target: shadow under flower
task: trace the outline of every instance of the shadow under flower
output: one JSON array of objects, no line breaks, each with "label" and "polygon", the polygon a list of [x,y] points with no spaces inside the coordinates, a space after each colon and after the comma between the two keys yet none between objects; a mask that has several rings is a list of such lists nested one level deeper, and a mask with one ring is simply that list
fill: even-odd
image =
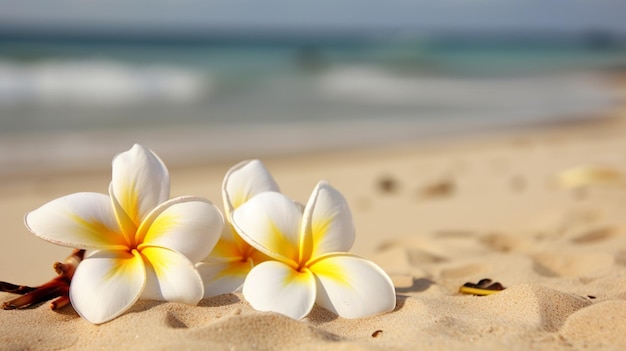
[{"label": "shadow under flower", "polygon": [[413,293],[426,291],[431,285],[436,284],[432,280],[425,278],[413,278],[411,286],[405,287],[396,287],[396,293]]}]

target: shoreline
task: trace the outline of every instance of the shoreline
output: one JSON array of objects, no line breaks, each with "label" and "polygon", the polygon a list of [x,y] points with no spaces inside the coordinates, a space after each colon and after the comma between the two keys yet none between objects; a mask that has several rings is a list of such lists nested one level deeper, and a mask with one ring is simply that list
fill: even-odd
[{"label": "shoreline", "polygon": [[117,152],[138,142],[153,149],[174,167],[185,167],[214,163],[226,163],[249,158],[272,158],[293,157],[299,155],[329,154],[334,152],[385,149],[401,145],[425,146],[457,140],[471,140],[518,133],[531,133],[536,130],[570,128],[610,124],[620,107],[616,104],[595,111],[535,120],[524,120],[493,122],[476,120],[441,122],[425,120],[413,121],[385,120],[325,122],[318,123],[223,125],[217,128],[191,125],[143,129],[70,131],[66,132],[37,132],[25,134],[4,135],[0,137],[0,149],[5,151],[0,154],[0,179],[20,178],[34,172],[48,174],[81,173],[105,170],[110,165],[110,161]]}]

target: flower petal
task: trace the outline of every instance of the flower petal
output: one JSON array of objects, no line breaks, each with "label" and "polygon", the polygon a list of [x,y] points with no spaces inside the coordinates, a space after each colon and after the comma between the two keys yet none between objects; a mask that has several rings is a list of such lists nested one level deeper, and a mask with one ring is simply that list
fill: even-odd
[{"label": "flower petal", "polygon": [[210,262],[225,262],[235,260],[245,260],[249,258],[253,258],[255,263],[267,260],[269,258],[251,246],[245,241],[243,240],[230,223],[226,223],[223,230],[220,238],[210,254],[201,261]]},{"label": "flower petal", "polygon": [[106,322],[120,315],[133,305],[139,297],[144,287],[146,280],[144,264],[140,256],[131,254],[127,251],[111,251],[106,250],[94,252],[79,264],[73,277],[70,288],[70,298],[73,306],[79,315],[91,322],[97,324]]},{"label": "flower petal", "polygon": [[222,214],[211,202],[202,198],[186,196],[172,199],[165,202],[156,208],[148,217],[138,230],[136,239],[140,249],[144,246],[156,246],[174,250],[184,255],[193,262],[197,262],[209,255],[219,238],[224,225]]},{"label": "flower petal", "polygon": [[270,311],[279,313],[295,319],[300,319],[306,316],[311,310],[315,302],[316,289],[316,285],[314,277],[309,270],[299,272],[289,266],[277,261],[266,261],[254,267],[248,275],[244,283],[243,290],[243,295],[253,308],[260,311]]},{"label": "flower petal", "polygon": [[325,181],[321,181],[317,185],[308,201],[304,211],[303,220],[302,256],[304,261],[332,252],[344,252],[349,251],[353,244],[355,239],[355,231],[352,216],[346,200],[342,195]]},{"label": "flower petal", "polygon": [[168,171],[164,163],[150,150],[136,143],[130,150],[119,154],[114,158],[112,169],[111,194],[134,223],[138,227],[148,213],[158,205],[169,198],[170,180]]},{"label": "flower petal", "polygon": [[232,218],[233,225],[242,238],[252,246],[262,252],[271,257],[292,265],[297,266],[299,230],[302,216],[300,210],[291,200],[281,193],[273,192],[264,192],[255,196],[236,209],[233,213]]},{"label": "flower petal", "polygon": [[239,244],[242,243],[248,244],[244,242],[234,230],[234,229],[230,223],[226,223],[218,241],[209,255],[201,261],[226,262],[236,259],[240,259],[244,256]]},{"label": "flower petal", "polygon": [[235,260],[228,262],[219,262],[211,261],[198,263],[196,267],[204,283],[204,298],[215,296],[222,294],[234,292],[242,286],[247,275],[252,268],[252,260],[243,261],[239,260]]},{"label": "flower petal", "polygon": [[249,160],[241,162],[230,169],[225,176],[222,187],[222,192],[227,218],[231,214],[233,210],[254,196],[262,192],[269,191],[280,192],[278,185],[261,161],[257,160]]},{"label": "flower petal", "polygon": [[141,298],[153,300],[178,302],[196,305],[203,297],[204,292],[202,279],[191,262],[184,256],[174,251],[158,247],[147,247],[140,251],[145,260],[147,281]]},{"label": "flower petal", "polygon": [[321,258],[309,267],[317,279],[317,304],[345,318],[359,318],[393,310],[395,308],[396,298],[394,286],[387,274],[378,266],[372,262],[350,254],[331,254]]},{"label": "flower petal", "polygon": [[109,188],[110,200],[113,211],[119,227],[124,238],[126,243],[131,247],[135,247],[137,244],[135,239],[138,227],[138,224],[135,223],[133,219],[129,217],[129,216],[113,194],[112,185],[110,183]]},{"label": "flower petal", "polygon": [[109,197],[103,194],[95,193],[75,193],[50,201],[39,208],[25,215],[25,224],[29,230],[42,239],[61,245],[75,248],[120,249],[126,246],[124,239],[120,232],[112,210]]}]

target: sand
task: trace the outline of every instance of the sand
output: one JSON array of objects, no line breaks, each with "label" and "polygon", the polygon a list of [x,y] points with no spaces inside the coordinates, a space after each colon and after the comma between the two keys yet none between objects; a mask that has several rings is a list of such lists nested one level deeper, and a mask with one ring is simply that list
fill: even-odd
[{"label": "sand", "polygon": [[[252,349],[345,350],[530,350],[626,350],[626,181],[564,189],[558,179],[563,171],[582,165],[602,166],[626,174],[626,110],[621,108],[587,122],[497,132],[418,144],[407,143],[382,147],[262,159],[287,195],[304,202],[319,179],[326,179],[343,194],[351,206],[358,234],[353,251],[374,261],[386,270],[396,284],[397,306],[393,312],[356,320],[340,318],[318,307],[301,322],[272,313],[254,311],[240,294],[228,294],[204,300],[197,306],[140,300],[132,309],[113,321],[97,326],[80,318],[69,305],[54,313],[46,304],[23,310],[0,311],[0,350],[72,350],[101,349],[166,350],[173,349],[248,350]],[[36,238],[23,227],[23,214],[52,199],[77,191],[105,192],[110,177],[107,163],[102,169],[79,173],[30,174],[4,178],[0,184],[0,217],[3,225],[0,253],[0,280],[32,285],[40,284],[54,276],[50,264],[69,255],[69,249],[55,246]],[[193,194],[207,197],[221,207],[220,184],[227,169],[239,160],[171,168],[172,195]],[[465,282],[476,282],[485,277],[501,283],[507,289],[489,296],[462,295],[457,291]],[[0,302],[14,296],[0,292]]]}]

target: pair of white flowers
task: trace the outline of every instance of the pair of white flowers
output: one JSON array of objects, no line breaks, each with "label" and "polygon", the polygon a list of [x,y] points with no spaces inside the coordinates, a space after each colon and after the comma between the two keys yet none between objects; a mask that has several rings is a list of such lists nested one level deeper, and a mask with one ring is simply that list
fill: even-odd
[{"label": "pair of white flowers", "polygon": [[385,272],[372,262],[348,253],[354,241],[354,227],[347,203],[340,193],[323,181],[317,185],[306,205],[302,206],[281,194],[275,181],[259,160],[245,161],[231,168],[225,177],[222,190],[226,221],[219,210],[209,201],[199,197],[185,196],[169,199],[170,181],[167,167],[152,151],[140,145],[134,145],[131,149],[116,156],[113,161],[109,194],[77,193],[58,198],[27,214],[25,221],[29,230],[42,239],[64,246],[90,250],[88,255],[79,265],[70,285],[70,300],[76,311],[84,318],[95,324],[107,322],[125,312],[139,299],[148,299],[196,304],[203,298],[236,291],[242,287],[244,297],[256,310],[277,312],[298,320],[308,315],[315,303],[346,318],[358,318],[392,310],[396,300],[393,284]]}]

